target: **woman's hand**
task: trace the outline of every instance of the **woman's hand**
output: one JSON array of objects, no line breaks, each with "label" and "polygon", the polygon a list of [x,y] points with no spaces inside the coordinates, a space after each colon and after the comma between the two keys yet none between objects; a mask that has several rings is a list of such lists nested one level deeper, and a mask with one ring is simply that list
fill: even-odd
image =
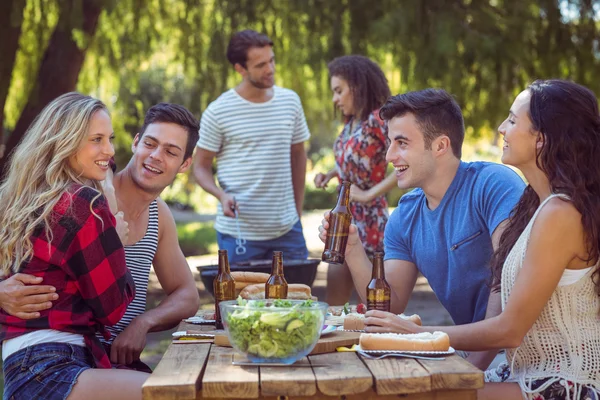
[{"label": "woman's hand", "polygon": [[373,198],[369,190],[362,190],[355,185],[352,185],[350,189],[350,200],[356,202],[363,203],[367,203],[374,199]]},{"label": "woman's hand", "polygon": [[129,233],[128,222],[126,222],[124,218],[124,214],[121,210],[115,214],[116,224],[116,230],[118,235],[121,240],[121,241],[125,246],[127,244],[128,236]]},{"label": "woman's hand", "polygon": [[393,313],[375,310],[370,310],[365,315],[365,331],[371,333],[418,333],[423,332],[420,326],[408,320],[404,319]]},{"label": "woman's hand", "polygon": [[314,183],[317,188],[326,188],[328,183],[332,178],[333,177],[329,174],[318,173],[315,177],[314,179]]}]

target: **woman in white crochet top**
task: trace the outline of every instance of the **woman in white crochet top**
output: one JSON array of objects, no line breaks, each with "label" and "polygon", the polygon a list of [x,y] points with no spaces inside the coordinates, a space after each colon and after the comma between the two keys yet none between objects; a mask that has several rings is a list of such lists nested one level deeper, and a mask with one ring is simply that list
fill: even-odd
[{"label": "woman in white crochet top", "polygon": [[367,331],[415,333],[426,331],[445,331],[450,337],[451,345],[459,350],[476,351],[506,348],[508,364],[503,369],[502,383],[487,383],[478,395],[478,399],[533,399],[538,400],[561,399],[600,399],[600,177],[600,118],[597,99],[590,90],[574,83],[560,80],[546,80],[535,82],[516,97],[506,120],[498,128],[504,139],[502,162],[521,170],[529,184],[511,216],[492,261],[493,288],[502,295],[502,312],[497,316],[472,324],[449,327],[420,327],[389,313],[374,311],[367,312]]}]

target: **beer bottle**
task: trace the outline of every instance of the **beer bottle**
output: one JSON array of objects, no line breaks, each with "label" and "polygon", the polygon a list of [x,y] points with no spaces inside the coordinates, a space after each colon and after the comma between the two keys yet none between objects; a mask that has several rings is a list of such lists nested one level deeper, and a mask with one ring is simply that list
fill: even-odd
[{"label": "beer bottle", "polygon": [[349,209],[350,190],[351,182],[343,181],[339,195],[337,205],[331,210],[329,221],[329,228],[327,232],[325,247],[322,256],[322,261],[337,264],[343,264],[345,260],[345,253],[352,216]]},{"label": "beer bottle", "polygon": [[367,309],[370,310],[390,311],[390,306],[391,290],[389,285],[385,279],[383,256],[383,252],[375,252],[373,262],[372,278],[366,289],[367,293]]},{"label": "beer bottle", "polygon": [[235,282],[232,276],[231,276],[227,250],[218,250],[218,273],[213,282],[214,295],[215,301],[215,323],[216,329],[223,329],[223,324],[219,304],[222,301],[231,300],[235,300]]},{"label": "beer bottle", "polygon": [[283,272],[283,253],[280,251],[273,251],[272,272],[265,285],[265,299],[287,299],[288,285]]}]

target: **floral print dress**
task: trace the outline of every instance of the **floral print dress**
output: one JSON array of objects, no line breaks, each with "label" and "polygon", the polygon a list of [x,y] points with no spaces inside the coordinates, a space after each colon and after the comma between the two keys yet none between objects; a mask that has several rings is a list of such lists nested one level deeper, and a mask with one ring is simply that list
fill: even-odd
[{"label": "floral print dress", "polygon": [[[385,178],[387,163],[385,159],[387,148],[386,126],[374,110],[369,116],[367,120],[356,124],[353,131],[351,131],[353,118],[349,119],[334,144],[334,149],[337,171],[341,180],[347,180],[362,190],[368,190]],[[383,251],[383,238],[385,225],[388,219],[388,202],[383,194],[367,203],[351,202],[350,207],[354,223],[358,229],[359,236],[368,256],[372,257],[375,251]]]}]

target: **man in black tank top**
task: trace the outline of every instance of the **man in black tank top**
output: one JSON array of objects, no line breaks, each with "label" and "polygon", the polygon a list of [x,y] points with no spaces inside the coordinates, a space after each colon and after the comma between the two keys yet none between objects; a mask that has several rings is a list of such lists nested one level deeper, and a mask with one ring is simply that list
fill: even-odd
[{"label": "man in black tank top", "polygon": [[[167,296],[156,308],[144,312],[144,303],[129,307],[123,319],[111,329],[111,339],[106,342],[112,364],[146,370],[146,366],[138,360],[146,342],[146,333],[174,328],[182,319],[195,315],[199,306],[199,295],[189,266],[179,246],[175,222],[167,205],[158,195],[173,182],[177,174],[186,171],[191,164],[193,151],[198,139],[199,123],[187,109],[175,104],[161,103],[150,108],[145,117],[144,124],[134,140],[132,158],[123,170],[115,174],[113,182],[106,182],[105,191],[113,212],[122,211],[128,228],[127,238],[124,242],[128,265],[136,281],[136,292],[146,294],[148,283],[149,264],[153,265],[157,277]],[[41,284],[40,280],[30,275],[16,274],[0,283],[0,307],[10,314],[25,319],[37,318],[41,310],[49,309],[57,298],[53,287]],[[136,271],[145,271],[139,273],[136,280]]]}]

